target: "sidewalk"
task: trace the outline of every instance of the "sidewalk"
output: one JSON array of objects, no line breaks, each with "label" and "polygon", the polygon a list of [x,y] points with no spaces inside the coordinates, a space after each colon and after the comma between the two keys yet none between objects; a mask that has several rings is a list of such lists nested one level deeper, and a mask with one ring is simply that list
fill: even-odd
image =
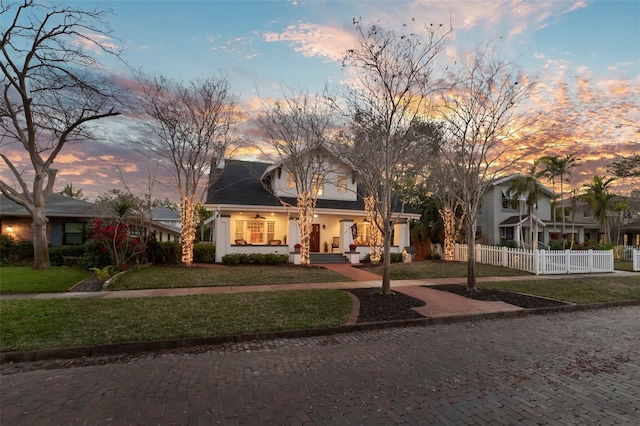
[{"label": "sidewalk", "polygon": [[[375,288],[381,286],[381,277],[363,269],[341,264],[326,264],[321,266],[339,273],[355,281],[315,283],[204,287],[90,292],[77,292],[0,295],[0,300],[31,299],[35,300],[50,299],[111,299],[157,297],[170,297],[194,295],[219,294],[318,289],[332,289]],[[425,307],[415,309],[426,317],[435,318],[504,312],[512,312],[522,310],[522,308],[502,302],[487,302],[474,300],[450,293],[430,289],[425,286],[445,284],[466,284],[466,277],[457,278],[434,278],[411,280],[391,280],[391,288],[427,303]],[[565,278],[579,278],[585,275],[539,276],[525,276],[477,277],[477,283],[504,281],[516,279],[520,281]],[[587,276],[609,275],[611,274],[590,274]],[[627,274],[624,272],[613,272],[617,274]]]}]

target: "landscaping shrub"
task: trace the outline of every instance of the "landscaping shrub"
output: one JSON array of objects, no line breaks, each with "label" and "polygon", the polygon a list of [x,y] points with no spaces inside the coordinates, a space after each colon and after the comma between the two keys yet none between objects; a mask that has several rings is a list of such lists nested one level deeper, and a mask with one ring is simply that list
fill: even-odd
[{"label": "landscaping shrub", "polygon": [[[390,256],[391,263],[399,263],[403,261],[403,258],[402,253],[391,253]],[[362,262],[366,263],[370,263],[371,262],[370,258],[370,254],[367,254],[362,260]],[[381,262],[379,263],[382,263],[382,259]]]},{"label": "landscaping shrub", "polygon": [[194,263],[215,263],[215,246],[211,244],[202,243],[198,243],[194,245],[193,258]]},{"label": "landscaping shrub", "polygon": [[517,241],[513,240],[501,240],[498,246],[503,247],[503,246],[509,248],[514,248],[514,249],[519,247],[519,243]]},{"label": "landscaping shrub", "polygon": [[232,253],[222,257],[222,262],[227,265],[248,264],[270,265],[274,265],[286,263],[289,261],[289,256],[281,254],[244,254]]},{"label": "landscaping shrub", "polygon": [[84,256],[85,252],[85,245],[67,245],[63,246],[50,247],[49,252],[50,257],[50,261],[52,265],[60,266],[64,266],[64,257],[80,257]]},{"label": "landscaping shrub", "polygon": [[7,265],[14,265],[23,263],[33,259],[34,255],[33,243],[25,241],[17,241],[12,237],[8,235],[4,235],[0,234],[0,264]]},{"label": "landscaping shrub", "polygon": [[108,265],[109,261],[108,257],[101,249],[101,245],[98,241],[89,240],[82,245],[84,252],[80,259],[78,260],[77,265],[82,268],[87,270],[91,270],[93,268],[102,268]]},{"label": "landscaping shrub", "polygon": [[155,241],[150,243],[147,249],[147,260],[156,264],[171,264],[176,265],[181,263],[181,243],[168,241],[164,242],[159,242]]}]

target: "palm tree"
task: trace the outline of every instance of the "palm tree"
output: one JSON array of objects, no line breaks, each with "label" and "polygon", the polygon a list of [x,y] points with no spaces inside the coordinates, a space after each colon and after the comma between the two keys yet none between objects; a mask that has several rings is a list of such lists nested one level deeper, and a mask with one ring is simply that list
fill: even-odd
[{"label": "palm tree", "polygon": [[69,184],[66,184],[63,190],[58,193],[58,194],[66,196],[72,198],[80,200],[84,200],[83,190],[80,188],[74,188],[73,184],[71,183],[67,183]]},{"label": "palm tree", "polygon": [[[535,160],[527,175],[520,175],[513,178],[508,192],[515,198],[520,199],[521,195],[525,197],[525,203],[527,207],[527,212],[529,219],[529,229],[533,231],[533,212],[537,205],[542,194],[543,188],[537,179],[545,172],[538,172],[537,170],[539,162]],[[532,248],[534,250],[536,249],[537,237],[537,220],[536,222],[535,230],[531,238]]]},{"label": "palm tree", "polygon": [[554,232],[558,231],[557,230],[557,215],[556,204],[557,196],[555,192],[555,178],[559,176],[558,171],[559,155],[552,156],[543,156],[538,160],[546,167],[541,173],[546,179],[552,183],[552,188],[554,195],[552,198],[552,217],[554,228]]},{"label": "palm tree", "polygon": [[[579,166],[580,159],[576,157],[577,153],[571,153],[562,158],[557,155],[553,156],[545,156],[540,159],[545,165],[547,169],[542,173],[552,180],[555,193],[555,177],[558,177],[560,181],[560,192],[562,216],[562,229],[563,237],[566,233],[566,225],[564,205],[564,185],[566,176],[566,182],[569,183],[572,176],[571,171],[572,168]],[[555,230],[555,217],[554,219],[554,232]]]},{"label": "palm tree", "polygon": [[607,215],[609,210],[612,208],[612,202],[615,195],[609,192],[610,186],[616,178],[610,178],[606,179],[597,175],[594,175],[592,183],[583,185],[585,192],[581,197],[581,199],[588,203],[593,213],[594,218],[598,221],[599,225],[604,229],[605,239],[605,244],[609,238],[608,219]]}]

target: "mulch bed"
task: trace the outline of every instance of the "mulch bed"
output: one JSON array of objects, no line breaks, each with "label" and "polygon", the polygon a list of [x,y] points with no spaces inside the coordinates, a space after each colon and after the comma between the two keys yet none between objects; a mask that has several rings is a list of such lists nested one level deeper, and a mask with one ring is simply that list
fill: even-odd
[{"label": "mulch bed", "polygon": [[436,285],[428,286],[428,288],[452,293],[476,300],[485,301],[500,301],[514,305],[523,308],[540,308],[561,306],[568,304],[564,302],[523,294],[513,292],[498,290],[483,288],[479,288],[474,292],[469,292],[465,285],[451,284],[446,285]]},{"label": "mulch bed", "polygon": [[360,312],[357,323],[386,321],[401,320],[419,318],[424,317],[410,308],[424,306],[425,302],[414,298],[399,292],[394,292],[392,295],[386,296],[379,293],[377,288],[348,289],[348,291],[356,296],[360,302]]}]

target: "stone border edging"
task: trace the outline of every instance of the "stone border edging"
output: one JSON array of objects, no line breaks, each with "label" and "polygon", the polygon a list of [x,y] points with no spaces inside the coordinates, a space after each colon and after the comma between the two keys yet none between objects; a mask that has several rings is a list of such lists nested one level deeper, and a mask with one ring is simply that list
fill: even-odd
[{"label": "stone border edging", "polygon": [[640,300],[625,300],[627,301],[604,302],[589,304],[576,304],[545,308],[536,308],[494,313],[488,313],[443,317],[423,318],[393,321],[350,324],[323,328],[247,334],[239,335],[177,339],[145,342],[131,342],[91,346],[16,352],[0,352],[0,364],[16,362],[27,362],[123,354],[131,354],[206,345],[219,345],[229,343],[239,343],[260,340],[272,340],[286,338],[294,338],[313,337],[361,331],[400,327],[435,325],[468,322],[479,320],[521,318],[533,315],[544,315],[556,313],[564,313],[629,306],[640,306]]}]

